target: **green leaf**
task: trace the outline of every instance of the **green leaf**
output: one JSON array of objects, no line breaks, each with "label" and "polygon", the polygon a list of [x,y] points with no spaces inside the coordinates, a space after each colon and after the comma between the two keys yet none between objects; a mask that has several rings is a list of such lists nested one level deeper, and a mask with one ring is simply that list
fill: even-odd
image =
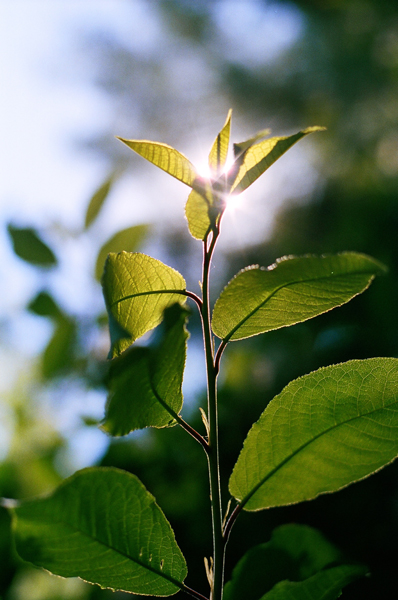
[{"label": "green leaf", "polygon": [[309,500],[323,493],[336,491],[371,474],[395,459],[398,453],[398,358],[374,358],[360,361],[355,360],[321,369],[291,382],[270,403],[249,432],[230,479],[229,486],[230,492],[246,510],[257,510]]},{"label": "green leaf", "polygon": [[115,173],[112,173],[102,184],[95,192],[91,198],[86,212],[85,221],[85,229],[88,229],[97,217],[104,203],[108,196],[115,178]]},{"label": "green leaf", "polygon": [[101,428],[114,436],[126,435],[134,430],[150,426],[159,428],[177,424],[174,417],[180,412],[183,403],[182,382],[185,365],[188,333],[185,327],[187,311],[178,304],[166,309],[161,341],[153,347],[133,347],[111,362],[108,381],[109,393],[105,418]]},{"label": "green leaf", "polygon": [[187,573],[186,565],[169,523],[151,495],[134,475],[114,468],[89,468],[78,472],[66,480],[49,497],[25,502],[15,509],[16,520],[15,527],[17,551],[23,559],[63,577],[77,577],[105,588],[143,594],[165,596],[174,594],[181,588]]},{"label": "green leaf", "polygon": [[265,129],[260,131],[250,138],[242,142],[233,144],[233,148],[234,154],[236,160],[240,165],[243,161],[244,155],[247,150],[255,144],[259,140],[265,137],[270,134],[271,130],[269,129]]},{"label": "green leaf", "polygon": [[259,600],[335,600],[340,597],[342,588],[359,578],[365,575],[367,571],[365,567],[353,565],[341,565],[320,572],[305,581],[298,582],[282,581],[275,586],[271,591],[262,596]]},{"label": "green leaf", "polygon": [[208,161],[211,171],[216,175],[220,174],[225,165],[228,153],[229,145],[232,110],[230,108],[224,126],[216,138],[210,152]]},{"label": "green leaf", "polygon": [[58,305],[53,298],[49,293],[45,291],[40,291],[31,301],[27,307],[28,310],[37,315],[42,316],[48,317],[53,319],[57,319],[62,316],[62,312]]},{"label": "green leaf", "polygon": [[52,251],[40,238],[35,230],[31,228],[17,228],[10,224],[9,224],[7,228],[12,241],[14,252],[22,259],[32,264],[47,267],[57,265],[57,259]]},{"label": "green leaf", "polygon": [[144,140],[128,140],[117,136],[117,138],[134,151],[155,165],[187,185],[193,187],[198,175],[194,166],[183,154],[166,144]]},{"label": "green leaf", "polygon": [[185,290],[186,284],[181,274],[158,260],[140,253],[133,253],[121,252],[117,254],[112,253],[108,255],[102,281],[104,295],[109,317],[112,348],[111,353],[112,357],[118,356],[125,350],[138,338],[157,326],[162,321],[164,309],[177,302],[182,304],[186,301]]},{"label": "green leaf", "polygon": [[250,267],[239,272],[224,289],[214,307],[212,325],[214,334],[227,341],[241,339],[304,321],[321,314],[345,303],[366,289],[376,275],[385,271],[385,266],[366,255],[354,253],[343,253],[338,255],[326,256],[284,257],[268,268]]},{"label": "green leaf", "polygon": [[211,205],[210,194],[205,195],[193,190],[192,190],[188,197],[188,198],[185,208],[185,214],[187,219],[189,231],[194,238],[200,240],[204,240],[211,227],[211,220],[209,214],[209,208]]},{"label": "green leaf", "polygon": [[[324,130],[326,128],[317,126],[305,129],[291,136],[270,138],[256,144],[250,144],[246,150],[247,142],[235,146],[235,153],[244,150],[239,160],[240,167],[234,180],[231,187],[231,193],[240,193],[246,189],[290,148],[298,141],[305,136],[311,133]],[[260,132],[261,137],[264,132]],[[253,139],[254,142],[257,136]]]},{"label": "green leaf", "polygon": [[0,573],[0,597],[4,598],[10,588],[11,582],[18,568],[18,561],[15,553],[12,532],[12,525],[9,510],[0,505],[0,562],[1,566]]},{"label": "green leaf", "polygon": [[95,270],[95,276],[97,280],[101,279],[106,258],[109,253],[125,251],[132,252],[136,250],[145,238],[149,230],[149,225],[143,224],[124,229],[113,235],[101,248],[97,258]]},{"label": "green leaf", "polygon": [[54,377],[59,376],[68,371],[71,367],[73,363],[73,351],[76,338],[76,323],[67,316],[61,315],[56,320],[56,324],[54,332],[42,356],[42,366],[41,364],[42,376],[46,379],[50,379]]},{"label": "green leaf", "polygon": [[295,581],[301,581],[310,577],[327,566],[341,561],[342,557],[341,552],[331,544],[315,529],[302,525],[291,524],[281,526],[274,530],[270,541],[251,548],[238,563],[233,571],[231,580],[226,583],[223,600],[257,600],[279,582],[284,580]]}]

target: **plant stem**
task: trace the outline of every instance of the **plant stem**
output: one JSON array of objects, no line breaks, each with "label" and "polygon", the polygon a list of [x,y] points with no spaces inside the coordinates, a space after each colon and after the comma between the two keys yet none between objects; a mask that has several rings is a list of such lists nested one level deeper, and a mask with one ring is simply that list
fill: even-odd
[{"label": "plant stem", "polygon": [[209,301],[209,274],[212,256],[220,230],[214,227],[210,243],[207,237],[204,243],[204,254],[202,288],[203,294],[202,317],[206,363],[208,391],[208,418],[209,424],[208,455],[208,461],[211,503],[213,535],[213,583],[210,596],[211,600],[222,600],[224,563],[224,542],[222,530],[222,513],[219,466],[218,427],[217,394],[217,372],[214,364],[213,343],[211,332]]}]

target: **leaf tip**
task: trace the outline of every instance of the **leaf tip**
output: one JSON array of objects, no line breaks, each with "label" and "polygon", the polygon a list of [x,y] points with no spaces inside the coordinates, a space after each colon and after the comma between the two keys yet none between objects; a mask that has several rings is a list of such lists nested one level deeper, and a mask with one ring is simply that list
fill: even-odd
[{"label": "leaf tip", "polygon": [[303,133],[307,134],[315,132],[324,131],[325,131],[328,129],[324,126],[310,126],[312,127],[305,128],[303,131]]}]

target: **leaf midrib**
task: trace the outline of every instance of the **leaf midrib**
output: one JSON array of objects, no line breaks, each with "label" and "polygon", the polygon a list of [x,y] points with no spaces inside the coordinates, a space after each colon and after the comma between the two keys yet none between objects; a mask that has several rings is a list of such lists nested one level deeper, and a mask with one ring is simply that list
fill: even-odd
[{"label": "leaf midrib", "polygon": [[[316,282],[327,279],[332,279],[334,276],[323,276],[320,277],[302,280],[298,280],[285,284],[281,285],[274,290],[245,317],[223,338],[223,343],[228,343],[231,338],[237,330],[259,310],[276,294],[282,289],[302,283],[307,283]],[[368,287],[376,274],[372,271],[354,271],[347,274],[336,275],[335,277],[342,277],[354,275],[369,275],[371,276],[366,287]],[[357,292],[350,298],[353,298],[361,292]],[[345,303],[344,301],[335,307],[340,306]],[[323,312],[327,312],[333,308],[332,307]],[[280,326],[279,328],[284,327]]]},{"label": "leaf midrib", "polygon": [[167,289],[163,290],[153,290],[141,292],[137,292],[123,297],[111,303],[110,308],[112,308],[118,304],[126,300],[132,299],[136,297],[147,295],[162,294],[178,294],[186,296],[190,296],[189,295],[186,290],[182,289]]},{"label": "leaf midrib", "polygon": [[[239,504],[241,509],[242,509],[264,483],[272,477],[291,460],[295,457],[308,446],[324,435],[326,435],[331,431],[356,420],[370,416],[398,404],[398,399],[396,401],[387,406],[385,406],[351,418],[337,424],[336,424],[321,432],[306,442],[298,448],[291,454],[288,456],[265,476],[242,500]],[[319,492],[316,497],[324,492]],[[345,488],[345,485],[341,486]]]}]

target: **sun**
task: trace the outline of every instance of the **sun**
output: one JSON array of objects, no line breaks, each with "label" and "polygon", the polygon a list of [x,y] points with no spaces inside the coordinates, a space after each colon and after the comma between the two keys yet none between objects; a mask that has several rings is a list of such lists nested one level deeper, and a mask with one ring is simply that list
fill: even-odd
[{"label": "sun", "polygon": [[226,203],[226,209],[228,212],[232,212],[234,213],[239,210],[242,209],[243,205],[243,201],[242,194],[238,194],[240,195],[231,195],[227,196]]},{"label": "sun", "polygon": [[[235,195],[227,195],[226,200],[227,208],[228,212],[234,212],[237,210],[242,209],[243,201],[242,194]],[[206,160],[195,162],[195,167],[197,172],[199,176],[205,179],[211,180],[213,175],[208,163]],[[233,166],[234,162],[233,157],[228,157],[224,166],[221,173],[223,174],[227,174]]]}]

